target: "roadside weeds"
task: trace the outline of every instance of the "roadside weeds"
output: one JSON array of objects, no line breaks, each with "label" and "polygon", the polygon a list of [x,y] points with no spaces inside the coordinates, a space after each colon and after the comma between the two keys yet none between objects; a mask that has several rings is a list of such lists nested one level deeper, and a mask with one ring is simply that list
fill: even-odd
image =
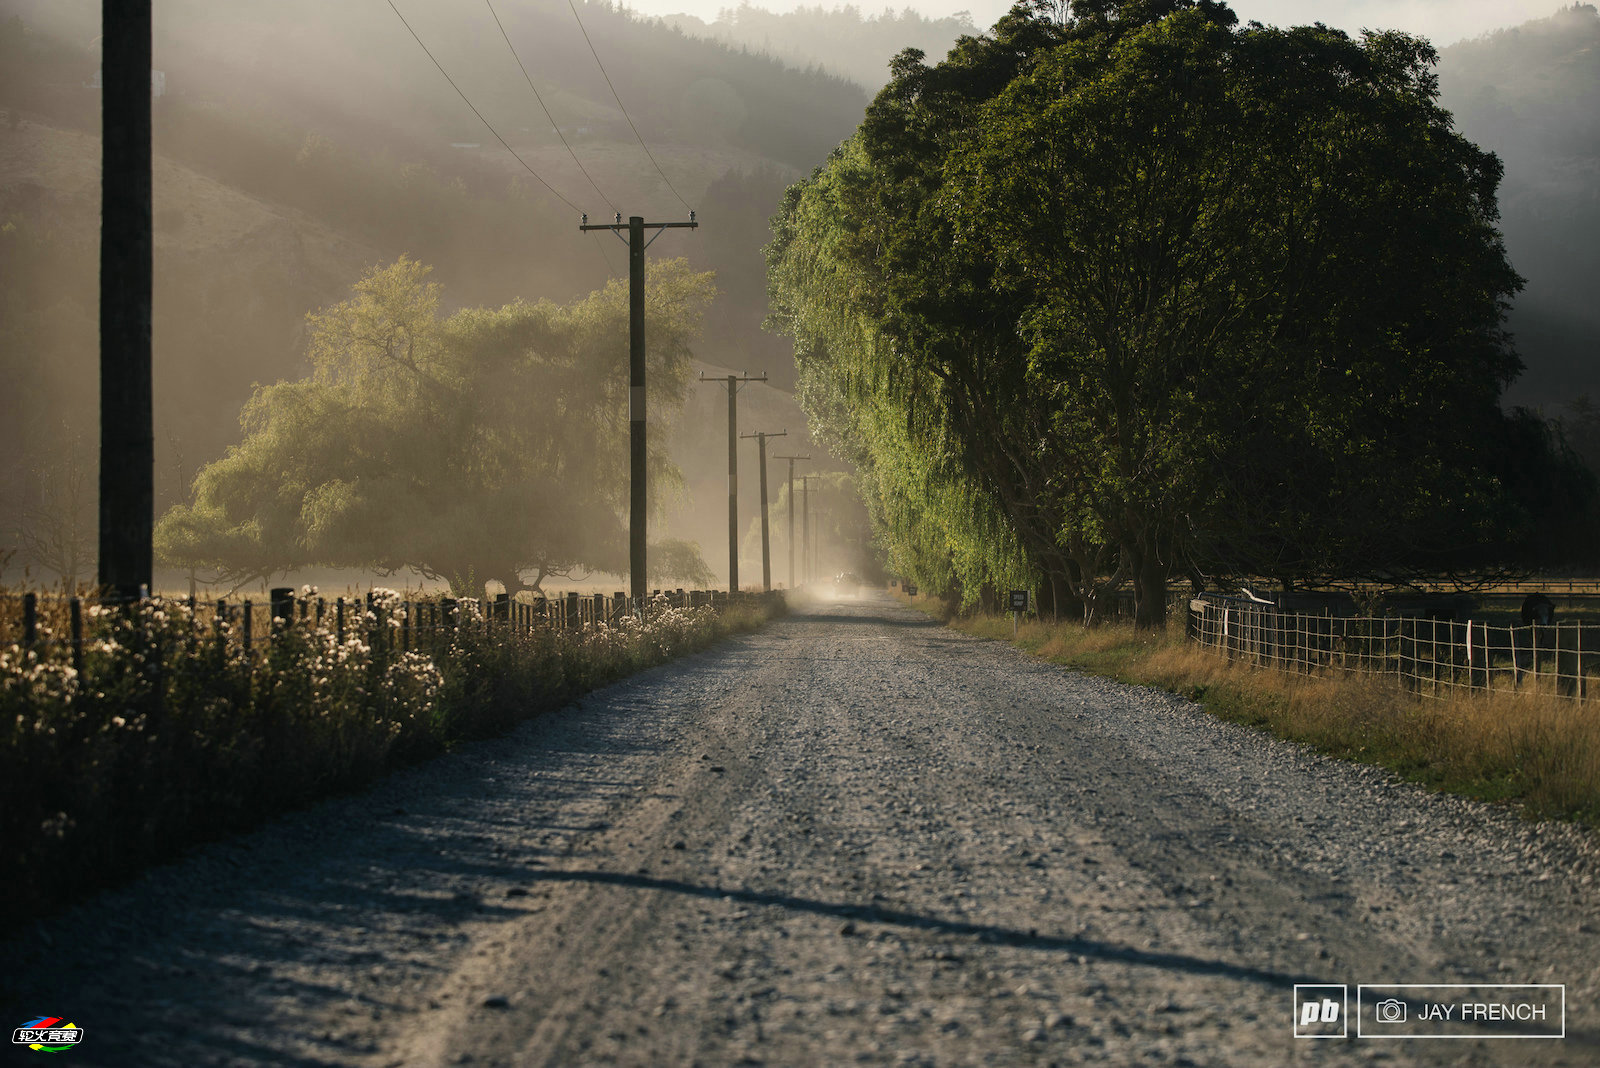
[{"label": "roadside weeds", "polygon": [[[1440,699],[1411,694],[1392,680],[1357,674],[1313,676],[1236,664],[1186,641],[1179,626],[1159,634],[1136,631],[1131,625],[1104,625],[1090,630],[1073,623],[1024,622],[1015,633],[1009,615],[948,618],[947,625],[974,636],[1005,641],[1050,662],[1135,685],[1153,686],[1194,700],[1214,716],[1306,744],[1329,756],[1379,765],[1431,788],[1486,801],[1515,804],[1529,819],[1558,818],[1600,828],[1600,709],[1533,686],[1491,693],[1456,694]],[[915,605],[938,616],[937,606]]]}]

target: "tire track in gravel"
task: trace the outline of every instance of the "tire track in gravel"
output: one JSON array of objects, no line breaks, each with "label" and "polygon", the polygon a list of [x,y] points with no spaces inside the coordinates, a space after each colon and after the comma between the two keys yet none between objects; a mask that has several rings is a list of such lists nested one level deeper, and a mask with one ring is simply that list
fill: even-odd
[{"label": "tire track in gravel", "polygon": [[[1288,1064],[1590,1064],[1600,1057],[1594,960],[1600,958],[1594,836],[1421,791],[1212,718],[1173,696],[1068,672],[936,626],[881,597],[813,606],[761,632],[610,688],[501,742],[472,747],[357,798],[331,803],[169,868],[49,925],[71,953],[6,946],[8,992],[56,998],[105,1044],[76,1051],[88,1063],[378,1065],[489,1064]],[[1293,982],[1567,982],[1567,1042],[1295,1042],[1289,1022]]]}]

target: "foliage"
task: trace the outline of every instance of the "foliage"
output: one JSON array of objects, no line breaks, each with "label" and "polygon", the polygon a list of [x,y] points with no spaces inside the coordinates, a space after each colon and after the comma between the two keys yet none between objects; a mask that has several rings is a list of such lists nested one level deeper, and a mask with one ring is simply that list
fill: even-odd
[{"label": "foliage", "polygon": [[353,613],[342,641],[331,626],[275,624],[269,641],[258,630],[252,654],[245,653],[236,622],[198,629],[183,603],[145,602],[129,613],[91,608],[82,674],[74,669],[63,634],[42,627],[39,646],[0,648],[0,829],[10,846],[0,870],[0,905],[8,917],[23,918],[61,905],[193,843],[253,825],[273,813],[363,785],[394,767],[429,757],[462,740],[493,736],[588,689],[706,645],[720,636],[756,625],[779,609],[779,602],[688,609],[654,605],[645,618],[578,631],[484,623],[481,602],[460,601],[463,622],[421,651],[402,649],[395,612],[399,594],[379,590],[370,609]]},{"label": "foliage", "polygon": [[[579,569],[625,572],[625,533],[620,521],[627,485],[628,306],[626,284],[619,281],[571,306],[516,302],[497,310],[467,309],[441,319],[438,286],[425,281],[429,268],[404,257],[391,266],[372,269],[356,286],[353,298],[309,319],[311,376],[258,389],[243,414],[244,441],[197,474],[193,503],[172,508],[157,527],[157,549],[168,563],[215,568],[236,582],[310,564],[372,568],[388,574],[407,565],[448,581],[459,595],[488,578],[519,590],[524,570],[534,572],[532,584]],[[711,292],[710,278],[677,259],[650,266],[646,324],[649,406],[658,444],[664,415],[679,408],[688,379],[690,342]],[[677,473],[658,446],[648,458],[654,485],[671,487]]]},{"label": "foliage", "polygon": [[874,90],[885,81],[890,57],[908,46],[942,56],[958,37],[976,32],[968,12],[938,18],[929,18],[907,7],[898,12],[886,7],[879,15],[866,15],[855,5],[831,8],[802,6],[788,12],[771,12],[742,0],[737,7],[720,9],[717,19],[709,24],[689,14],[666,15],[665,21],[689,34],[709,37],[777,57],[796,69],[819,67]]},{"label": "foliage", "polygon": [[684,589],[708,589],[716,584],[716,577],[702,556],[698,545],[678,539],[666,539],[651,546],[646,558],[650,582],[677,582]]},{"label": "foliage", "polygon": [[876,518],[907,574],[936,590],[1032,579],[1047,610],[1077,604],[1091,620],[1107,592],[1131,580],[1143,626],[1162,623],[1168,577],[1264,574],[1286,582],[1471,568],[1529,534],[1530,510],[1504,477],[1499,445],[1519,440],[1524,467],[1559,462],[1541,442],[1508,431],[1497,400],[1520,366],[1501,328],[1508,296],[1519,286],[1494,227],[1499,162],[1455,134],[1437,102],[1431,47],[1400,33],[1366,33],[1359,41],[1325,27],[1239,27],[1231,10],[1208,0],[1074,3],[1069,20],[1045,4],[1017,8],[986,37],[964,40],[933,68],[907,51],[855,137],[785,200],[769,255],[776,323],[796,336],[806,410],[877,482]]}]

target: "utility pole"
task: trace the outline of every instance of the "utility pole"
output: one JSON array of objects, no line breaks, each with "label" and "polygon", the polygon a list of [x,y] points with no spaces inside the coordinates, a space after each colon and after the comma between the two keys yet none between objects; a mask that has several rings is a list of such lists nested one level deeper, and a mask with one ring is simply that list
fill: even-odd
[{"label": "utility pole", "polygon": [[803,531],[803,559],[804,581],[808,585],[815,580],[814,569],[814,562],[812,558],[809,512],[809,485],[812,480],[820,480],[820,475],[801,475],[803,495],[802,509]]},{"label": "utility pole", "polygon": [[795,548],[795,530],[794,515],[795,511],[794,480],[794,465],[796,460],[809,460],[811,456],[775,456],[774,458],[788,461],[788,503],[787,507],[788,519],[788,588],[795,589],[795,570],[794,566]]},{"label": "utility pole", "polygon": [[100,451],[98,505],[98,583],[109,595],[126,603],[151,586],[154,466],[151,313],[153,269],[151,140],[151,0],[102,0],[103,96],[102,224],[100,271]]},{"label": "utility pole", "polygon": [[[729,375],[725,377],[728,394],[728,518],[729,540],[729,593],[737,593],[739,588],[738,573],[737,488],[737,416],[736,397],[740,383],[767,382],[767,374],[763,371],[759,377]],[[718,381],[720,379],[708,378],[702,373],[699,381]]]},{"label": "utility pole", "polygon": [[760,478],[763,590],[769,593],[772,589],[770,573],[770,548],[768,514],[767,472],[765,447],[767,438],[787,436],[787,430],[776,433],[758,432],[740,436],[744,438],[756,438],[758,443]]},{"label": "utility pole", "polygon": [[[638,610],[642,611],[647,591],[646,553],[647,498],[646,491],[646,375],[645,352],[645,249],[667,228],[698,228],[692,210],[688,222],[647,223],[641,216],[631,216],[625,225],[619,212],[611,224],[589,224],[587,213],[582,216],[580,231],[611,230],[620,238],[624,228],[628,235],[625,240],[629,248],[630,336],[629,355],[630,481],[630,583],[632,600]],[[657,232],[646,242],[643,237],[647,228]],[[104,0],[109,6],[114,0]]]}]

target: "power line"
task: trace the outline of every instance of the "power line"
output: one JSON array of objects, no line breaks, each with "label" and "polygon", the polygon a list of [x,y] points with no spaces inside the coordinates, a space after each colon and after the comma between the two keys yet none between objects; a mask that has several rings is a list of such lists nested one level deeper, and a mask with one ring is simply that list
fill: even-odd
[{"label": "power line", "polygon": [[616,211],[618,206],[598,186],[576,155],[540,95],[509,37],[490,0],[485,1],[512,54],[522,72],[529,87],[564,147],[597,194]]},{"label": "power line", "polygon": [[610,261],[609,257],[605,251],[603,245],[595,234],[591,233],[590,237],[606,266],[609,278],[614,279],[619,278]]},{"label": "power line", "polygon": [[649,149],[618,95],[597,53],[577,11],[574,0],[567,0],[575,18],[607,85],[640,145],[669,189],[686,210],[692,210],[687,201],[679,194]]},{"label": "power line", "polygon": [[424,43],[397,8],[392,0],[387,0],[388,4],[422,49],[461,98],[491,133],[514,158],[542,185],[571,209],[581,213],[581,209],[557,190],[541,176],[506,142],[454,81]]}]

